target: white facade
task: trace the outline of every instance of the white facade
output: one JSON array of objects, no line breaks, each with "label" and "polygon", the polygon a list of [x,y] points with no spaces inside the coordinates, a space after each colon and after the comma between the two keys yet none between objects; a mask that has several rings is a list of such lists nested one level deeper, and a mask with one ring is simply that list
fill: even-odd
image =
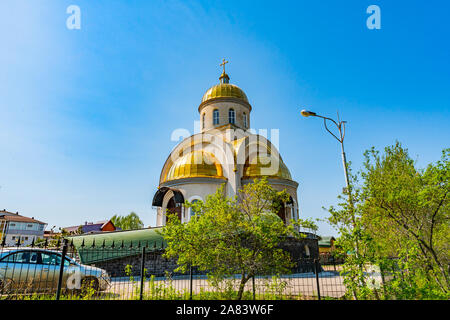
[{"label": "white facade", "polygon": [[26,246],[31,244],[38,239],[42,239],[44,236],[44,231],[47,224],[33,219],[24,217],[17,214],[12,213],[5,211],[0,211],[0,244],[3,240],[6,246],[16,246],[19,242],[21,246]]}]

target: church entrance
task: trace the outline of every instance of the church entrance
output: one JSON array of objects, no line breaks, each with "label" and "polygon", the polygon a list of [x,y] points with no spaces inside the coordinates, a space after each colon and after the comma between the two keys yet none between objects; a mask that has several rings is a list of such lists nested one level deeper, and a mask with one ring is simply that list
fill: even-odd
[{"label": "church entrance", "polygon": [[174,197],[172,197],[169,201],[166,208],[167,208],[169,214],[177,213],[178,218],[181,222],[182,212],[182,205],[180,204],[177,205],[174,199]]},{"label": "church entrance", "polygon": [[160,187],[155,194],[152,201],[152,207],[159,207],[158,212],[158,225],[164,225],[166,222],[166,217],[167,209],[171,213],[175,213],[180,221],[182,221],[182,210],[184,202],[185,202],[184,197],[181,191],[177,189],[166,187]]}]

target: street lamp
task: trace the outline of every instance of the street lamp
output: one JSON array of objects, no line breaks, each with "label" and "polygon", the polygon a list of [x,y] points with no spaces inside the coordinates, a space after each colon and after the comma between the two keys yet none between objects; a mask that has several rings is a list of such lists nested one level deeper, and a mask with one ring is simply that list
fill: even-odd
[{"label": "street lamp", "polygon": [[[351,188],[349,182],[348,170],[347,165],[346,156],[344,151],[344,147],[345,127],[346,121],[340,121],[338,113],[338,117],[337,122],[330,118],[318,115],[314,112],[305,110],[301,110],[301,115],[305,117],[313,116],[318,117],[324,119],[324,124],[325,128],[341,145],[342,155],[342,159],[345,175],[348,196],[350,217],[354,228],[356,227],[356,221],[354,213],[354,205],[352,199]],[[327,126],[327,120],[335,124],[338,129],[339,133],[339,137],[329,130]],[[358,240],[356,240],[355,245],[355,250],[356,258],[359,259],[359,247]],[[357,296],[355,290],[353,290],[353,294],[356,300]],[[363,272],[361,265],[360,267],[360,271]]]},{"label": "street lamp", "polygon": [[[337,122],[330,118],[318,115],[314,112],[306,110],[301,110],[301,115],[305,117],[313,116],[314,117],[318,117],[324,119],[324,124],[325,128],[341,145],[342,155],[342,159],[344,170],[349,201],[350,204],[353,208],[353,203],[351,195],[351,188],[349,183],[349,179],[347,165],[346,157],[344,149],[344,143],[343,145],[345,134],[345,125],[346,121],[340,121],[338,113],[338,118]],[[329,130],[327,124],[327,120],[335,124],[338,129],[339,133],[339,137]]]},{"label": "street lamp", "polygon": [[313,112],[305,110],[301,110],[301,112],[302,116],[306,117],[313,116],[317,116],[317,114]]}]

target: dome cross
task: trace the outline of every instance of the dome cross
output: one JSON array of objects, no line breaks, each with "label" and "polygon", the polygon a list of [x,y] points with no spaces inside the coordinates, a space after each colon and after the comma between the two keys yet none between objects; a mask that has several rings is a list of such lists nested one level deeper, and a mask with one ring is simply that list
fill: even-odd
[{"label": "dome cross", "polygon": [[228,62],[229,64],[229,61],[227,61],[224,59],[223,59],[221,64],[219,65],[222,66],[223,66],[223,73],[225,74],[226,73],[225,70],[225,66]]},{"label": "dome cross", "polygon": [[219,65],[222,66],[223,66],[223,72],[220,77],[220,79],[219,77],[220,83],[229,83],[229,76],[226,74],[225,69],[225,65],[229,62],[224,59],[223,59],[221,64]]}]

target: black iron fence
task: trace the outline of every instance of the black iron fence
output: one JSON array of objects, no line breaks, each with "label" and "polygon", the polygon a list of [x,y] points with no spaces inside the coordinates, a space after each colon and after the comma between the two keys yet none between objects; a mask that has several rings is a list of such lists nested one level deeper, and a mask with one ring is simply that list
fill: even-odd
[{"label": "black iron fence", "polygon": [[[8,247],[0,243],[0,299],[118,299],[123,300],[138,299],[236,299],[241,278],[239,274],[219,281],[210,278],[192,267],[185,273],[175,272],[176,261],[165,259],[163,244],[151,243],[125,244],[121,242],[107,246],[103,243],[74,246],[71,241],[35,243],[26,247],[22,246]],[[296,261],[296,266],[290,274],[276,275],[266,274],[252,277],[245,285],[242,299],[339,299],[344,296],[345,290],[339,264],[322,262],[318,259],[302,259]]]}]

